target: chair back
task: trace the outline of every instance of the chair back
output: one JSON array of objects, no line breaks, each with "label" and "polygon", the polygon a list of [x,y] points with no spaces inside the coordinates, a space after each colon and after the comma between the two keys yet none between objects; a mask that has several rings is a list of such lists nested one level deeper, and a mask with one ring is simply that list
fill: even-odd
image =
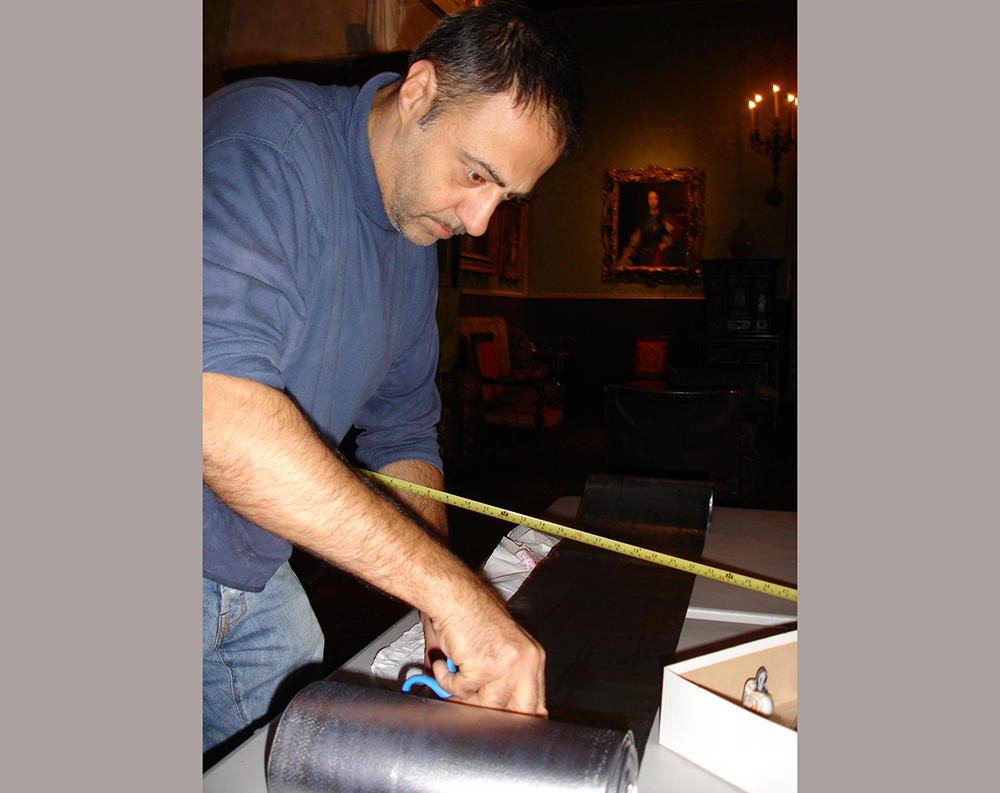
[{"label": "chair back", "polygon": [[459,317],[459,328],[463,343],[466,347],[470,368],[477,369],[480,362],[479,358],[483,353],[483,349],[477,349],[478,345],[489,345],[491,341],[495,347],[489,347],[486,354],[491,359],[495,358],[496,371],[488,373],[488,377],[508,377],[511,373],[511,364],[507,326],[504,317],[500,316],[491,317],[477,316],[475,317]]},{"label": "chair back", "polygon": [[725,484],[728,490],[735,491],[739,487],[744,409],[743,394],[738,389],[694,390],[652,390],[609,384],[605,389],[605,422],[607,441],[607,463],[609,472],[632,475],[705,480]]}]

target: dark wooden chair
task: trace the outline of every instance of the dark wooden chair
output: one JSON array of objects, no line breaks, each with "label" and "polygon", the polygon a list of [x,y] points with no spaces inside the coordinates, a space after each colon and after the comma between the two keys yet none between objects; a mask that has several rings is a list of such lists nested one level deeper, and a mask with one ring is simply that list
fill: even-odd
[{"label": "dark wooden chair", "polygon": [[664,387],[671,390],[724,390],[739,389],[744,397],[746,419],[762,427],[776,428],[779,397],[775,389],[761,382],[761,366],[754,364],[731,364],[727,365],[688,365],[667,367],[664,373]]},{"label": "dark wooden chair", "polygon": [[741,474],[749,440],[744,429],[744,395],[737,389],[685,390],[654,390],[609,384],[605,389],[606,460],[609,473],[712,482],[719,496],[737,500],[744,489]]},{"label": "dark wooden chair", "polygon": [[507,324],[503,317],[463,317],[459,320],[464,357],[479,377],[479,422],[492,437],[494,448],[498,446],[500,435],[507,429],[534,431],[535,449],[539,449],[545,435],[556,435],[563,422],[562,388],[545,363],[534,358],[532,344],[522,329]]}]

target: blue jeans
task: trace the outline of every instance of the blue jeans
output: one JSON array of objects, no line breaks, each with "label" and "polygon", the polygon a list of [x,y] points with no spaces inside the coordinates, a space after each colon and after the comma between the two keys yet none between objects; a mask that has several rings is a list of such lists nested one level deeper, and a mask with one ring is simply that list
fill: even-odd
[{"label": "blue jeans", "polygon": [[203,752],[239,734],[241,739],[279,713],[300,688],[319,676],[324,646],[323,634],[299,580],[286,561],[270,579],[262,592],[247,592],[231,588],[203,578]]}]

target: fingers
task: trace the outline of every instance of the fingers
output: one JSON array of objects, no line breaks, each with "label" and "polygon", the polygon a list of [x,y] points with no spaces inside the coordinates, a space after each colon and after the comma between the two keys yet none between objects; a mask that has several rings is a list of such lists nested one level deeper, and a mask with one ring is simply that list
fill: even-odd
[{"label": "fingers", "polygon": [[545,701],[545,652],[538,643],[505,615],[507,624],[489,627],[494,629],[502,627],[502,638],[492,637],[483,640],[491,631],[481,624],[470,636],[459,635],[454,631],[440,630],[438,634],[458,668],[455,672],[449,671],[445,660],[439,656],[435,657],[431,668],[435,678],[458,702],[540,716],[548,716]]},{"label": "fingers", "polygon": [[543,655],[542,662],[538,668],[536,683],[537,694],[535,704],[535,711],[538,716],[548,717],[548,712],[546,704],[545,687],[545,669],[544,662],[545,658],[543,649]]},{"label": "fingers", "polygon": [[440,643],[432,621],[427,615],[421,613],[420,616],[424,637],[424,666],[429,669],[432,668],[432,662],[436,654],[440,654]]}]

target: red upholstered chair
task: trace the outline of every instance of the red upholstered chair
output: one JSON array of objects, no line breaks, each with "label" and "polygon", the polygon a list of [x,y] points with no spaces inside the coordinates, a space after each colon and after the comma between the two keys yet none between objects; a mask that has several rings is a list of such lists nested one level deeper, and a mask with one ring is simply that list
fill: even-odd
[{"label": "red upholstered chair", "polygon": [[531,342],[521,329],[507,326],[504,317],[461,317],[460,330],[464,346],[468,351],[468,357],[479,374],[481,383],[480,422],[486,427],[527,429],[535,432],[536,448],[546,431],[558,429],[564,420],[559,385],[550,375],[546,366],[533,358]]}]

